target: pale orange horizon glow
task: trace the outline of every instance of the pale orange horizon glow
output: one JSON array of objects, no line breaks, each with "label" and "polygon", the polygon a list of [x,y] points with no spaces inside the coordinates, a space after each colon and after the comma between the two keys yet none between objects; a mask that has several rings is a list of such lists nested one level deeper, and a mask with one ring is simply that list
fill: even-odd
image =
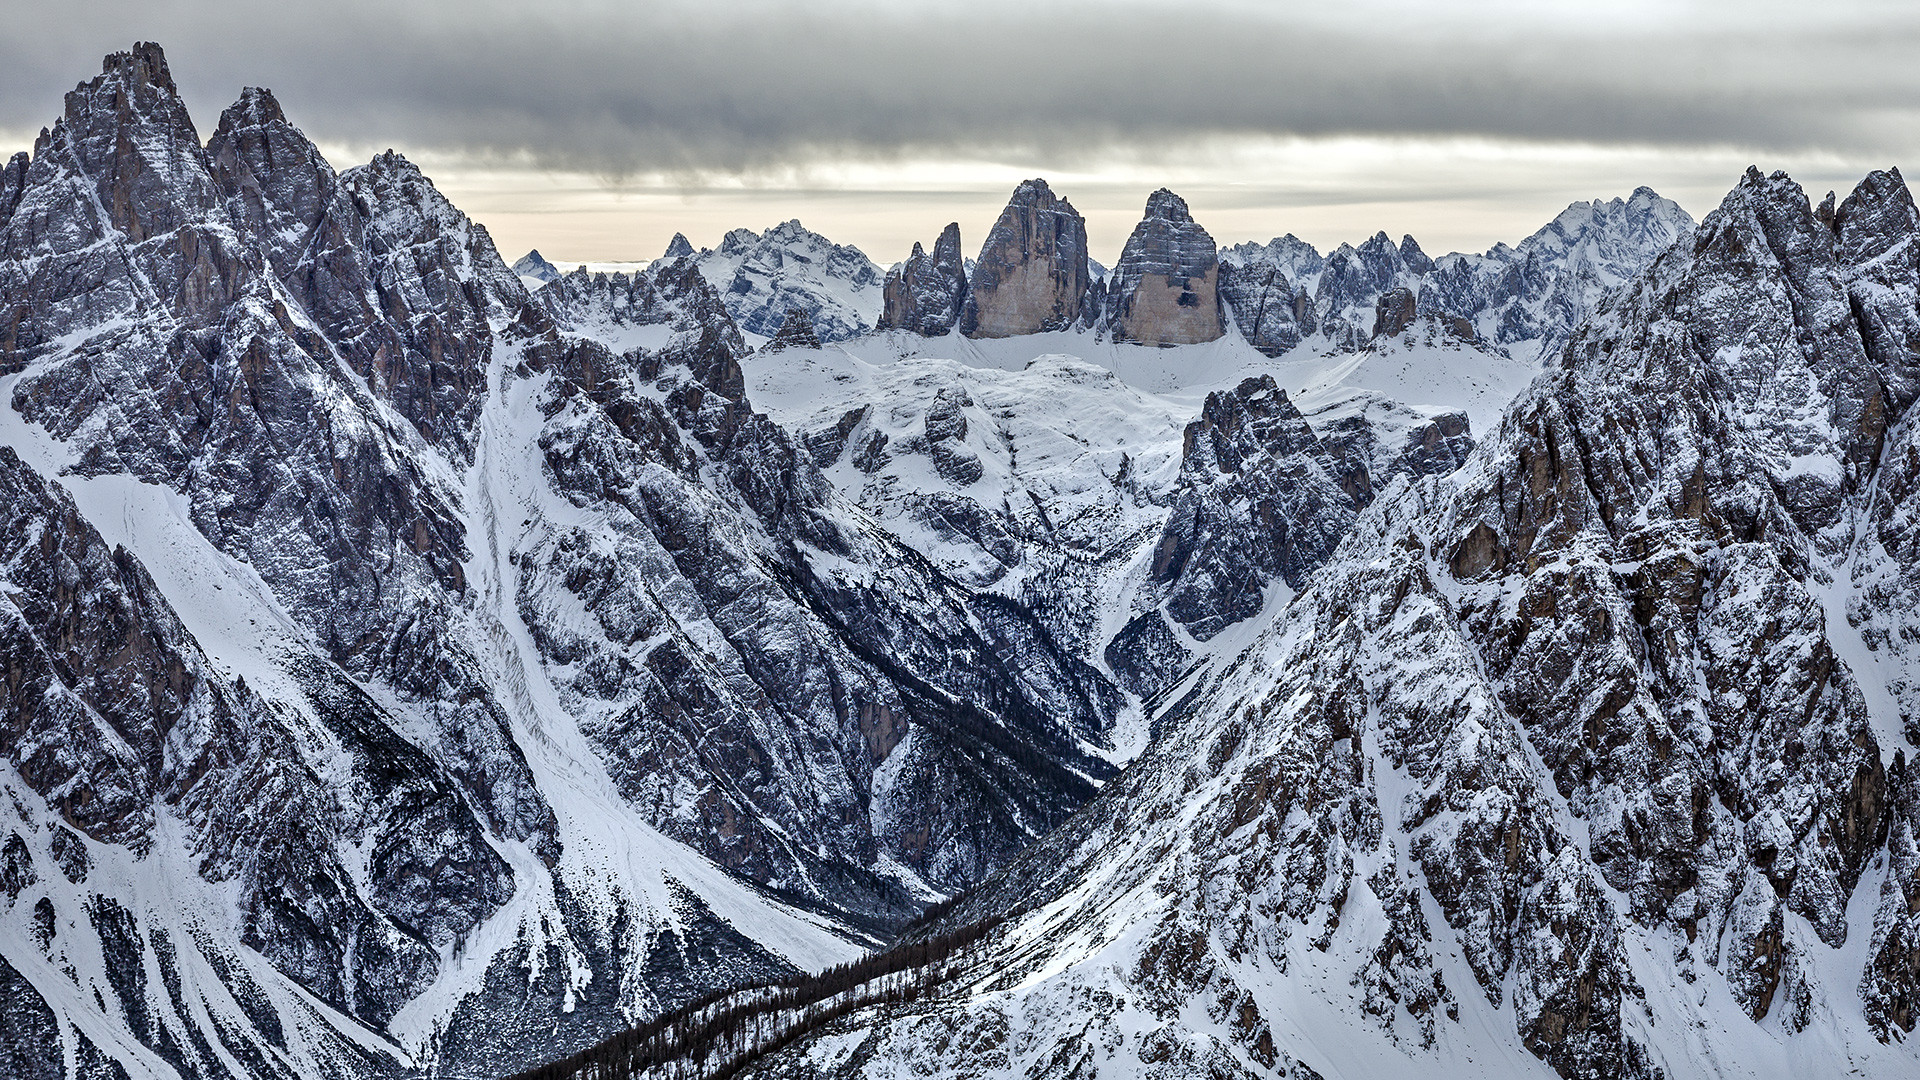
[{"label": "pale orange horizon glow", "polygon": [[[1392,239],[1411,233],[1430,254],[1484,250],[1500,242],[1517,243],[1575,201],[1624,197],[1643,184],[1680,203],[1698,219],[1713,209],[1749,164],[1788,170],[1817,200],[1829,187],[1845,193],[1866,171],[1897,162],[1852,162],[1828,155],[1764,161],[1737,149],[1682,153],[1667,149],[1412,140],[1328,139],[1213,146],[1187,159],[1111,163],[1067,172],[993,163],[903,162],[816,167],[780,178],[639,178],[622,182],[513,165],[484,165],[424,155],[416,159],[455,203],[486,226],[509,261],[535,248],[557,263],[641,261],[657,258],[677,231],[698,247],[714,247],[731,228],[763,229],[792,218],[838,243],[854,244],[883,267],[904,258],[915,241],[929,245],[948,221],[959,222],[966,251],[975,251],[1019,179],[1040,174],[1086,216],[1094,259],[1112,264],[1152,190],[1166,185],[1187,199],[1196,217],[1221,244],[1266,240],[1291,232],[1325,250],[1385,231]],[[330,146],[329,157],[343,166],[368,155]]]}]

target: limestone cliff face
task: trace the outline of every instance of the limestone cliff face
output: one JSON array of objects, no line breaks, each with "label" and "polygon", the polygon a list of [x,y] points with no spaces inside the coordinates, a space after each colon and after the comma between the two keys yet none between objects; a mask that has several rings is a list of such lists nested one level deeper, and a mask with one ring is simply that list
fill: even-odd
[{"label": "limestone cliff face", "polygon": [[1217,339],[1224,333],[1219,300],[1219,266],[1216,246],[1211,236],[1192,218],[1185,201],[1170,191],[1161,188],[1149,197],[1144,216],[1132,234],[1117,265],[1108,295],[1113,340],[1158,346],[1200,343]]},{"label": "limestone cliff face", "polygon": [[951,331],[960,318],[968,297],[966,276],[961,250],[958,223],[950,223],[936,242],[931,256],[916,242],[908,259],[888,273],[883,288],[883,311],[879,324],[880,329],[905,329],[930,337],[943,335]]},{"label": "limestone cliff face", "polygon": [[1055,196],[1043,179],[1023,181],[991,231],[978,258],[959,326],[968,337],[996,338],[1070,328],[1080,319],[1091,283],[1087,255],[1087,237],[1084,219],[1067,200]]}]

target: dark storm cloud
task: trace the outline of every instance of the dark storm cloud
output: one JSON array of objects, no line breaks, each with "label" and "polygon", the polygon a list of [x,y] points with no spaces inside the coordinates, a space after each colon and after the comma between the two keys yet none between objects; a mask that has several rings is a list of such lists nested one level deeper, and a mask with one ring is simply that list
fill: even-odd
[{"label": "dark storm cloud", "polygon": [[60,94],[97,69],[100,53],[148,37],[161,41],[204,129],[244,83],[274,87],[294,121],[322,140],[465,151],[603,173],[747,171],[830,158],[977,154],[1060,163],[1091,152],[1171,154],[1209,134],[1444,136],[1895,154],[1913,144],[1920,100],[1920,20],[1896,6],[1828,10],[1819,21],[1769,29],[1752,4],[1636,20],[1608,4],[1547,21],[1469,4],[1440,19],[1425,6],[1359,8],[1173,5],[860,6],[824,12],[821,5],[494,3],[280,5],[158,2],[62,5],[9,3],[0,48],[0,126],[31,130],[57,116]]}]

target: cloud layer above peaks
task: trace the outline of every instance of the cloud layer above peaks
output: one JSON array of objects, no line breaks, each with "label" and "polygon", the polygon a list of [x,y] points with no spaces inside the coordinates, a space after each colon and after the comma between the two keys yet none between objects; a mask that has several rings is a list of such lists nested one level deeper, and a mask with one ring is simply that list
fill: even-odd
[{"label": "cloud layer above peaks", "polygon": [[96,69],[100,54],[143,37],[161,41],[203,128],[245,83],[274,87],[294,120],[322,141],[424,148],[605,175],[751,173],[846,159],[985,158],[1065,167],[1118,154],[1151,160],[1211,138],[1353,136],[1713,147],[1897,159],[1913,144],[1920,105],[1920,14],[1907,5],[1626,4],[1087,4],[501,3],[492,1],[281,5],[107,0],[84,9],[9,0],[0,48],[0,128],[30,131],[53,118],[62,92]]}]

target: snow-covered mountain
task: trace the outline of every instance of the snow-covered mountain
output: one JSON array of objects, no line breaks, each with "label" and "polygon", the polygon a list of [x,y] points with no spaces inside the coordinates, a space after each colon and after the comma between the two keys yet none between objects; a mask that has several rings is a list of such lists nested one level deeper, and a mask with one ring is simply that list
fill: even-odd
[{"label": "snow-covered mountain", "polygon": [[[490,238],[397,153],[337,173],[264,90],[247,89],[202,142],[155,45],[111,56],[0,188],[0,1076],[210,1077],[501,1075],[566,1056],[649,1018],[692,1072],[786,1076],[1648,1076],[1910,1071],[1920,980],[1914,639],[1920,218],[1896,172],[1815,208],[1787,178],[1751,175],[1700,228],[1654,194],[1575,206],[1516,247],[1430,259],[1409,237],[1320,253],[1291,238],[1221,250],[1172,192],[1158,192],[1112,275],[1086,259],[1083,220],[1039,179],[1024,183],[974,262],[953,229],[894,275],[792,223],[611,272],[502,261]],[[898,951],[809,982],[906,928]]]},{"label": "snow-covered mountain", "polygon": [[396,153],[337,174],[264,91],[248,90],[202,144],[156,45],[114,55],[7,177],[1,209],[0,478],[0,626],[6,642],[0,974],[6,1075],[363,1076],[503,1070],[557,1055],[717,986],[822,967],[984,875],[1082,803],[1106,776],[1125,696],[1017,602],[952,581],[838,495],[792,438],[753,410],[742,385],[742,333],[690,259],[624,282],[627,315],[647,343],[600,341],[571,321],[566,278],[530,297],[485,234]]},{"label": "snow-covered mountain", "polygon": [[1401,289],[1411,316],[1429,318],[1464,340],[1478,340],[1523,360],[1549,360],[1604,295],[1636,275],[1694,225],[1680,206],[1643,186],[1626,199],[1574,203],[1552,221],[1513,247],[1500,243],[1482,255],[1454,253],[1431,259],[1410,235],[1395,244],[1382,232],[1357,247],[1344,243],[1326,256],[1290,234],[1265,244],[1246,243],[1222,249],[1222,292],[1244,337],[1271,355],[1280,355],[1317,332],[1338,349],[1358,349],[1389,331],[1383,299]]},{"label": "snow-covered mountain", "polygon": [[1920,215],[1897,171],[1869,175],[1847,199],[1814,205],[1786,175],[1751,172],[1690,237],[1609,298],[1453,475],[1399,480],[1365,510],[1327,563],[1287,605],[1269,605],[1244,653],[1159,699],[1158,739],[1090,805],[893,954],[914,970],[874,989],[828,984],[812,1016],[755,1020],[785,1038],[769,1051],[733,1051],[751,1076],[1789,1077],[1914,1074],[1920,976],[1920,792],[1906,752],[1919,737],[1910,624],[1920,557],[1914,534],[1920,304]]},{"label": "snow-covered mountain", "polygon": [[[759,338],[772,338],[790,310],[799,309],[811,319],[815,333],[824,341],[844,340],[868,332],[876,325],[882,308],[883,271],[855,246],[837,244],[791,220],[758,233],[745,228],[728,231],[717,249],[701,249],[686,256],[722,297],[727,309],[743,331]],[[651,265],[655,271],[677,256],[671,246],[668,255]]]},{"label": "snow-covered mountain", "polygon": [[718,249],[696,248],[677,232],[662,258],[646,262],[553,265],[532,251],[514,266],[534,290],[566,274],[609,275],[631,281],[639,276],[664,271],[676,260],[687,259],[719,294],[728,313],[752,343],[773,338],[791,309],[805,312],[822,341],[844,340],[869,332],[879,323],[883,307],[883,271],[855,246],[837,244],[791,219],[759,233],[743,228],[728,231]]},{"label": "snow-covered mountain", "polygon": [[[1201,657],[1231,659],[1230,640],[1203,641],[1260,609],[1245,598],[1289,587],[1269,558],[1278,530],[1324,530],[1313,500],[1297,501],[1294,483],[1264,485],[1258,499],[1223,482],[1210,505],[1234,510],[1220,538],[1238,550],[1226,564],[1200,559],[1189,571],[1154,570],[1164,532],[1189,530],[1197,499],[1225,478],[1216,464],[1189,466],[1189,427],[1212,408],[1232,409],[1247,381],[1268,379],[1313,435],[1296,447],[1316,463],[1309,469],[1284,452],[1244,451],[1234,463],[1275,477],[1337,472],[1347,517],[1400,472],[1450,471],[1471,444],[1470,423],[1487,423],[1538,371],[1531,365],[1453,342],[1398,341],[1355,355],[1312,356],[1276,363],[1234,337],[1177,349],[1106,342],[1091,331],[980,340],[885,334],[823,348],[754,355],[743,362],[751,399],[807,445],[826,477],[886,528],[958,580],[1022,598],[1062,641],[1136,692],[1149,689]],[[1188,605],[1164,623],[1156,613],[1181,590],[1214,598],[1209,613]],[[1293,567],[1296,578],[1333,549],[1326,541]],[[1201,573],[1233,584],[1192,591]],[[1199,640],[1185,625],[1206,620]]]},{"label": "snow-covered mountain", "polygon": [[529,289],[535,289],[561,277],[561,271],[553,264],[544,258],[536,248],[523,256],[512,265],[513,272],[520,277]]}]

